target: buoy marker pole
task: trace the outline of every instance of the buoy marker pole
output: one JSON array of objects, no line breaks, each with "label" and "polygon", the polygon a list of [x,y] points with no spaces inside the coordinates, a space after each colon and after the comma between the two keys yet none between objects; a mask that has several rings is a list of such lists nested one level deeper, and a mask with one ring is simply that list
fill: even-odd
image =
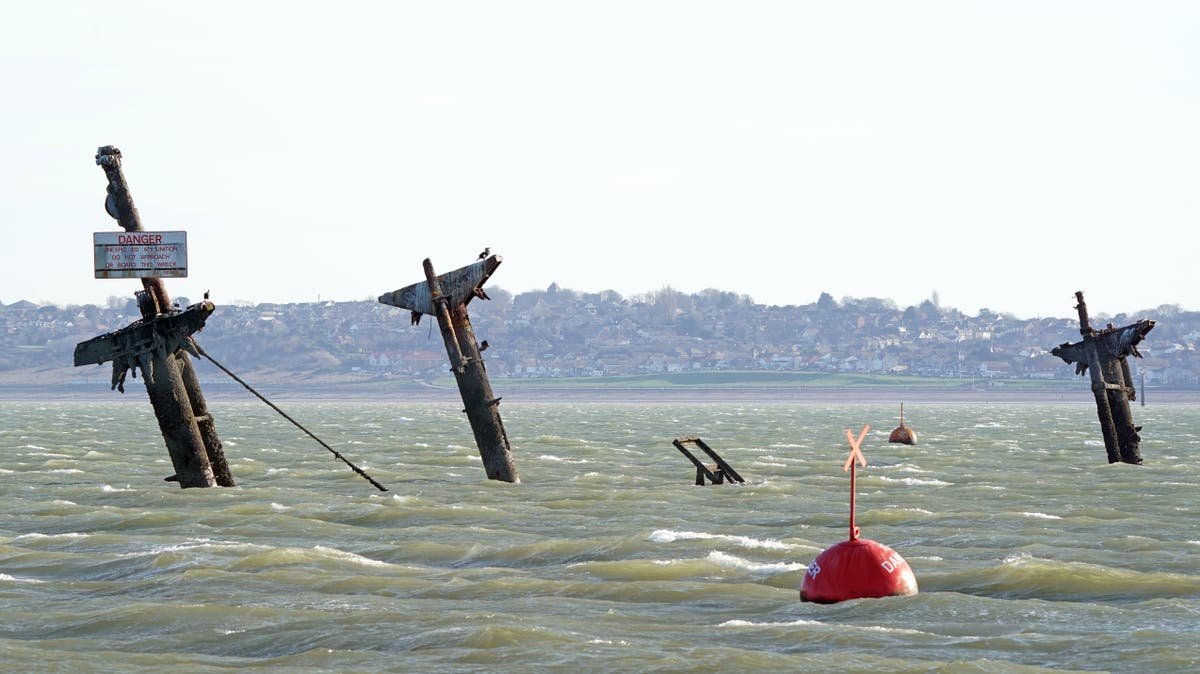
[{"label": "buoy marker pole", "polygon": [[865,425],[856,440],[850,429],[846,429],[846,436],[851,447],[851,451],[844,464],[843,471],[850,471],[850,499],[849,522],[849,540],[854,541],[859,539],[860,529],[855,525],[856,463],[860,463],[863,467],[867,467],[867,461],[859,448],[869,429],[869,425]]}]

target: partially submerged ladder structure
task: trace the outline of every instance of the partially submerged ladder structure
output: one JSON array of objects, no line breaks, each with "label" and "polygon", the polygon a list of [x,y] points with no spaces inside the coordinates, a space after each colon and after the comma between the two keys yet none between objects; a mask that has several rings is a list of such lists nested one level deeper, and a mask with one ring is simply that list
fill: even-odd
[{"label": "partially submerged ladder structure", "polygon": [[[674,446],[696,466],[695,484],[701,486],[706,485],[706,480],[712,484],[722,484],[726,482],[745,483],[743,479],[738,472],[704,442],[701,438],[694,436],[673,439]],[[715,466],[708,466],[687,449],[686,445],[692,445],[696,446],[715,462]]]}]

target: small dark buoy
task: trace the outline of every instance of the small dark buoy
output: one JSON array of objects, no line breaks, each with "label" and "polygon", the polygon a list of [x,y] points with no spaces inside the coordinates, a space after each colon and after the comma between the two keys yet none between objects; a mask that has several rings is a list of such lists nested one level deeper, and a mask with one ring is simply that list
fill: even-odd
[{"label": "small dark buoy", "polygon": [[899,443],[907,445],[915,445],[917,441],[917,436],[916,432],[904,424],[903,405],[901,403],[900,421],[900,425],[891,432],[889,439],[889,443]]},{"label": "small dark buoy", "polygon": [[848,429],[846,434],[852,449],[843,469],[851,474],[849,539],[826,549],[809,564],[800,588],[801,601],[820,603],[834,603],[851,599],[914,595],[919,591],[914,573],[905,560],[887,545],[859,537],[860,530],[855,524],[855,468],[857,462],[865,467],[867,463],[859,447],[869,428],[865,426],[856,441]]}]

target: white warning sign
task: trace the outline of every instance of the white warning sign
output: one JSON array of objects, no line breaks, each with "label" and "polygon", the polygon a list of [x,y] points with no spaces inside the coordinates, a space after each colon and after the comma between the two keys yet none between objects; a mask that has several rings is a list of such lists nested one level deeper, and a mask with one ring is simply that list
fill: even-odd
[{"label": "white warning sign", "polygon": [[183,277],[187,277],[187,236],[185,231],[165,231],[161,232],[97,232],[93,234],[94,244],[95,278]]}]

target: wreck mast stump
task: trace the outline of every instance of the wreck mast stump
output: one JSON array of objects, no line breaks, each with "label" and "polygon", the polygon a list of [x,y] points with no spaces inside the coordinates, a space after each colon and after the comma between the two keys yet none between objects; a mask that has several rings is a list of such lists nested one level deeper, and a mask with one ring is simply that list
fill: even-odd
[{"label": "wreck mast stump", "polygon": [[179,482],[181,488],[216,486],[216,479],[184,385],[178,362],[172,355],[153,354],[151,358],[150,367],[144,368],[142,374],[152,406],[176,473],[167,480]]},{"label": "wreck mast stump", "polygon": [[1108,383],[1105,379],[1094,331],[1091,327],[1087,309],[1082,292],[1076,293],[1078,315],[1085,354],[1090,372],[1090,380],[1109,463],[1121,461],[1121,454],[1118,444],[1116,428],[1108,394]]},{"label": "wreck mast stump", "polygon": [[223,451],[223,445],[217,434],[213,417],[207,406],[206,400],[200,387],[199,381],[189,355],[186,351],[181,351],[174,355],[179,364],[180,375],[184,385],[196,424],[212,469],[217,486],[228,487],[236,486]]},{"label": "wreck mast stump", "polygon": [[[166,442],[181,487],[233,486],[234,482],[225,459],[222,447],[192,364],[186,353],[174,354],[153,353],[150,368],[143,368],[143,377],[162,433]],[[105,206],[107,212],[128,232],[140,232],[144,230],[122,169],[121,151],[113,145],[99,148],[95,159],[106,175],[108,184]],[[144,318],[150,319],[171,309],[171,301],[161,278],[142,276],[141,281],[150,301],[140,301]]]},{"label": "wreck mast stump", "polygon": [[493,254],[465,267],[440,275],[436,274],[430,259],[424,259],[423,267],[426,280],[379,297],[379,302],[410,310],[415,324],[423,314],[433,314],[436,318],[471,428],[488,478],[513,483],[520,481],[498,407],[501,398],[495,396],[489,382],[481,353],[470,322],[467,305],[473,297],[489,299],[481,287],[503,259]]},{"label": "wreck mast stump", "polygon": [[1109,463],[1122,462],[1141,465],[1139,426],[1134,425],[1129,402],[1136,399],[1136,391],[1127,359],[1130,355],[1141,357],[1136,346],[1155,325],[1153,320],[1140,320],[1133,324],[1118,328],[1110,324],[1104,330],[1095,330],[1091,326],[1082,290],[1075,293],[1082,341],[1074,343],[1064,343],[1052,349],[1051,353],[1069,364],[1075,364],[1077,375],[1090,369],[1090,380]]}]

